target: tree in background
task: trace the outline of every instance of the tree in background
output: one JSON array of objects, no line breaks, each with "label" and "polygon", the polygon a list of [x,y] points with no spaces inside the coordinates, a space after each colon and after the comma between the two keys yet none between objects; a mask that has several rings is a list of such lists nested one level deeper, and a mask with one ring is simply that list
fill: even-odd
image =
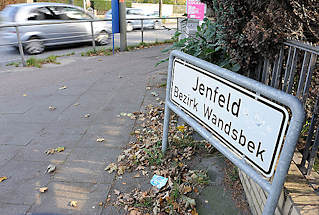
[{"label": "tree in background", "polygon": [[260,57],[273,59],[279,51],[280,45],[286,38],[298,39],[317,43],[319,40],[319,13],[318,15],[319,4],[319,0],[202,0],[212,11],[214,21],[217,28],[217,32],[220,42],[232,59],[238,62],[241,66],[242,70],[252,70],[256,65]]}]

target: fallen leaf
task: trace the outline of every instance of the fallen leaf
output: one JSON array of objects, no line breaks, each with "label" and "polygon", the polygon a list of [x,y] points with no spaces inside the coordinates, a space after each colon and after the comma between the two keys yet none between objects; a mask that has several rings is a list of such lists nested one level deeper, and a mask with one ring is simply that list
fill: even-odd
[{"label": "fallen leaf", "polygon": [[146,171],[142,171],[143,176],[147,175],[149,173]]},{"label": "fallen leaf", "polygon": [[5,177],[0,177],[0,182],[4,182],[2,181],[7,180],[7,177],[3,176]]},{"label": "fallen leaf", "polygon": [[48,189],[48,187],[42,187],[38,189],[40,190],[39,191],[42,193],[46,192]]},{"label": "fallen leaf", "polygon": [[196,208],[194,208],[193,210],[192,208],[191,215],[198,215],[197,210],[196,212]]},{"label": "fallen leaf", "polygon": [[118,175],[123,175],[125,171],[126,167],[124,166],[119,166],[118,169],[118,173],[117,171]]},{"label": "fallen leaf", "polygon": [[151,96],[152,95],[156,97],[160,95],[159,94],[155,92],[151,92]]},{"label": "fallen leaf", "polygon": [[106,139],[102,138],[97,138],[96,142],[97,141],[98,142],[102,142]]},{"label": "fallen leaf", "polygon": [[115,196],[116,195],[120,195],[121,192],[118,190],[114,189]]},{"label": "fallen leaf", "polygon": [[61,152],[65,150],[65,147],[58,147],[54,150],[57,152]]},{"label": "fallen leaf", "polygon": [[49,106],[49,110],[53,111],[54,110],[57,108],[53,106]]},{"label": "fallen leaf", "polygon": [[117,170],[117,165],[114,163],[112,163],[108,165],[104,170],[110,172],[108,173],[112,173],[112,172]]},{"label": "fallen leaf", "polygon": [[139,178],[140,176],[141,175],[137,173],[137,174],[132,177],[136,178]]},{"label": "fallen leaf", "polygon": [[140,165],[140,167],[139,165],[136,169],[137,171],[140,170],[144,170],[145,168],[145,167]]},{"label": "fallen leaf", "polygon": [[56,170],[56,166],[52,164],[51,164],[49,165],[48,166],[46,172],[47,173],[51,173],[55,171]]},{"label": "fallen leaf", "polygon": [[192,188],[189,186],[185,186],[183,190],[184,192],[184,194],[186,194],[192,191]]},{"label": "fallen leaf", "polygon": [[185,126],[183,125],[181,125],[177,127],[178,130],[182,132],[186,131],[185,130]]},{"label": "fallen leaf", "polygon": [[24,97],[28,96],[26,95],[28,94],[23,94]]},{"label": "fallen leaf", "polygon": [[77,201],[70,201],[69,204],[71,207],[77,207],[78,203]]},{"label": "fallen leaf", "polygon": [[46,151],[45,152],[47,155],[52,154],[55,152],[55,149],[49,149]]},{"label": "fallen leaf", "polygon": [[72,105],[76,106],[79,106],[81,104],[79,103],[76,103]]},{"label": "fallen leaf", "polygon": [[49,149],[46,151],[44,152],[48,155],[53,154],[56,152],[61,152],[65,150],[65,147],[58,147],[54,149]]},{"label": "fallen leaf", "polygon": [[195,199],[193,199],[184,195],[183,194],[182,198],[185,203],[185,207],[188,208],[189,206],[193,207],[197,206],[196,205]]},{"label": "fallen leaf", "polygon": [[134,209],[130,211],[129,215],[141,215],[141,212],[137,211],[139,210]]},{"label": "fallen leaf", "polygon": [[125,155],[119,155],[117,160],[118,162],[122,161],[125,157]]},{"label": "fallen leaf", "polygon": [[59,88],[59,90],[63,90],[68,88],[65,86],[63,86]]}]

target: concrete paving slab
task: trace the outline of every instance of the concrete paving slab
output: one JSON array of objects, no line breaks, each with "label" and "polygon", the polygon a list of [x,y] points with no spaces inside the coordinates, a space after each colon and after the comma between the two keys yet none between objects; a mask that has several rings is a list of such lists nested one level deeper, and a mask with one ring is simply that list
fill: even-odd
[{"label": "concrete paving slab", "polygon": [[18,122],[10,121],[2,117],[0,120],[0,128],[1,132],[0,139],[0,145],[26,145],[30,143],[32,139],[35,135],[39,134],[43,127],[43,124],[34,123]]},{"label": "concrete paving slab", "polygon": [[[63,139],[62,143],[57,141],[47,142],[42,142],[36,143],[38,142],[33,141],[28,145],[23,148],[23,150],[19,150],[19,151],[16,156],[15,160],[22,161],[40,161],[38,162],[44,161],[44,160],[54,164],[60,164],[64,162],[70,154],[72,150],[71,146],[69,145],[73,145],[73,136],[69,136],[70,139]],[[59,147],[65,147],[65,150],[61,152],[57,152],[53,154],[49,154],[49,155],[45,153],[48,149],[54,149]],[[67,138],[68,136],[63,137]]]},{"label": "concrete paving slab", "polygon": [[55,181],[81,182],[94,183],[98,183],[111,184],[114,177],[105,171],[104,172],[104,168],[110,163],[115,161],[122,150],[106,147],[102,147],[95,148],[85,148],[87,149],[79,148],[74,148],[71,154],[68,158],[68,160],[64,163],[63,168],[58,168],[54,176]]},{"label": "concrete paving slab", "polygon": [[[48,191],[42,194],[41,195],[39,201],[34,204],[31,210],[33,212],[29,215],[34,215],[40,213],[54,213],[66,215],[68,214],[91,215],[99,214],[102,209],[98,202],[102,202],[105,200],[107,191],[109,190],[110,185],[101,184],[83,183],[78,183],[74,182],[70,183],[62,182],[51,182],[48,186]],[[71,207],[69,203],[71,201],[77,201],[77,207]]]},{"label": "concrete paving slab", "polygon": [[50,175],[44,173],[49,163],[45,161],[39,162],[35,162],[15,161],[13,160],[6,164],[6,166],[1,168],[1,175],[5,176],[9,178],[0,184],[0,196],[1,202],[9,203],[14,204],[24,204],[31,205],[38,199],[39,195],[39,188],[47,183],[50,177]]},{"label": "concrete paving slab", "polygon": [[22,146],[18,146],[4,145],[0,145],[0,168],[3,164],[4,165],[5,160],[6,161],[8,161],[14,158],[20,151],[24,149],[24,147]]},{"label": "concrete paving slab", "polygon": [[0,105],[1,103],[0,110],[0,114],[21,114],[25,113],[29,110],[30,110],[33,104],[33,101],[23,96],[23,94],[22,94],[18,96],[7,97],[9,96],[1,96],[0,99]]},{"label": "concrete paving slab", "polygon": [[31,205],[14,204],[2,203],[0,201],[1,214],[6,215],[24,215],[26,211],[28,211],[31,206]]},{"label": "concrete paving slab", "polygon": [[[34,123],[46,123],[51,122],[57,120],[57,119],[62,112],[68,107],[73,104],[74,98],[73,96],[49,95],[51,96],[43,97],[39,97],[33,98],[31,99],[33,103],[32,104],[28,111],[23,114],[7,114],[2,116],[5,117],[7,121],[23,122]],[[50,110],[49,107],[52,106],[56,108],[55,110]]]},{"label": "concrete paving slab", "polygon": [[68,120],[68,121],[61,119],[53,122],[51,122],[46,124],[42,130],[40,135],[38,136],[45,137],[51,136],[53,137],[57,137],[67,135],[74,135],[79,137],[83,136],[86,132],[89,126],[87,125],[78,126],[78,124]]},{"label": "concrete paving slab", "polygon": [[[134,121],[130,120],[122,119],[126,121],[126,123],[124,124],[120,124],[120,125],[110,122],[106,124],[99,124],[91,125],[88,129],[86,133],[77,145],[77,147],[84,148],[100,147],[111,148],[121,148],[127,144],[128,143],[129,135],[131,131]],[[106,139],[102,142],[96,142],[97,138],[103,138]]]}]

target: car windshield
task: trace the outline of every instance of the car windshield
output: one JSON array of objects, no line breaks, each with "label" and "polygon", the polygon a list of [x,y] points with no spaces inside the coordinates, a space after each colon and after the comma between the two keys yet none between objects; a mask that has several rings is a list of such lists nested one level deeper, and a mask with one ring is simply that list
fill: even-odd
[{"label": "car windshield", "polygon": [[1,21],[9,22],[13,22],[15,21],[15,17],[18,10],[18,7],[12,6],[8,6],[4,8],[1,12]]}]

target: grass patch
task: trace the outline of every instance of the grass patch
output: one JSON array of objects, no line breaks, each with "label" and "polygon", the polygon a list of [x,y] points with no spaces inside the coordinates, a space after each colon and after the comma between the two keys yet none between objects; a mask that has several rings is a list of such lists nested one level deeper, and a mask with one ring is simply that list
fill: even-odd
[{"label": "grass patch", "polygon": [[167,83],[163,83],[158,86],[160,88],[165,88],[167,85]]},{"label": "grass patch", "polygon": [[[175,42],[172,40],[166,40],[160,42],[158,41],[150,43],[148,43],[142,42],[136,45],[130,45],[127,47],[127,51],[130,51],[138,49],[147,48],[159,45],[168,44]],[[91,49],[85,52],[83,52],[82,51],[81,56],[108,56],[113,54],[113,49],[111,48],[101,48],[97,49]],[[120,50],[118,47],[114,49],[115,53],[116,53],[120,51]]]},{"label": "grass patch", "polygon": [[164,158],[164,155],[161,150],[161,143],[159,140],[156,145],[154,144],[152,148],[146,149],[144,149],[144,150],[146,154],[146,158],[149,162],[150,165],[160,165],[162,162]]},{"label": "grass patch", "polygon": [[[113,50],[112,48],[100,48],[98,49],[91,49],[85,52],[83,52],[82,51],[81,56],[107,56],[112,55],[113,51]],[[117,52],[119,51],[119,48],[115,48],[115,50],[114,51]]]},{"label": "grass patch", "polygon": [[50,63],[59,64],[61,63],[57,62],[57,57],[58,57],[60,56],[52,55],[48,57],[43,59],[32,57],[28,59],[27,59],[26,63],[28,67],[34,67],[41,68],[43,64],[48,64]]},{"label": "grass patch", "polygon": [[19,67],[20,63],[18,62],[12,62],[5,65],[8,66],[12,66]]}]

